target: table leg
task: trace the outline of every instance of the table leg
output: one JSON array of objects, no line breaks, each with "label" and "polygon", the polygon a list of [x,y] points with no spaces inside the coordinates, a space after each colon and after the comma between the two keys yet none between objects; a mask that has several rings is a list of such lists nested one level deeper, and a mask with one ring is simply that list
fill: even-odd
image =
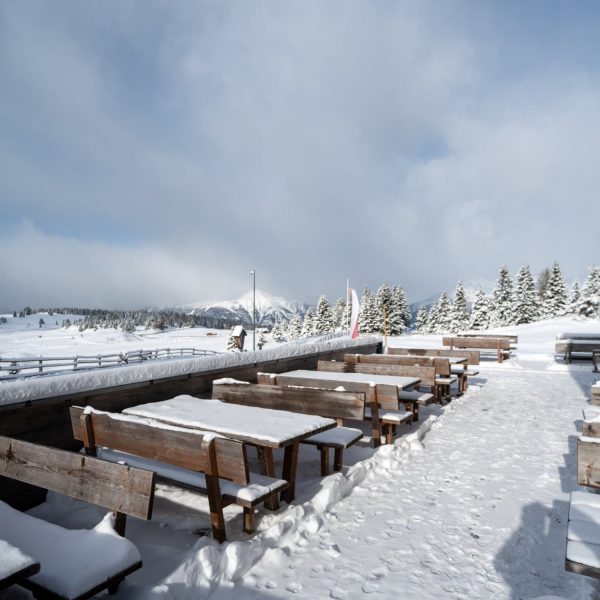
[{"label": "table leg", "polygon": [[282,492],[282,497],[288,504],[295,499],[295,486],[296,472],[298,460],[298,452],[299,446],[298,441],[285,447],[282,478],[287,481],[289,486],[288,489]]},{"label": "table leg", "polygon": [[[275,471],[272,447],[257,446],[257,453],[259,462],[260,472],[263,475],[275,478]],[[274,510],[279,510],[279,501],[277,493],[275,493],[265,500],[264,504],[267,509]]]}]

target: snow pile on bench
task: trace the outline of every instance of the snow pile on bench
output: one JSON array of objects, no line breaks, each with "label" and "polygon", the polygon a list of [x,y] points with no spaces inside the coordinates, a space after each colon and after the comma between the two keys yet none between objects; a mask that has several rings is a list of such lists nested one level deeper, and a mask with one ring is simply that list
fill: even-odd
[{"label": "snow pile on bench", "polygon": [[0,539],[0,581],[7,578],[14,573],[21,571],[34,564],[38,561],[23,553],[22,550],[13,546],[2,539]]},{"label": "snow pile on bench", "polygon": [[6,540],[34,558],[41,564],[41,571],[29,579],[66,598],[74,598],[105,582],[109,578],[133,566],[141,561],[140,554],[132,542],[118,535],[114,529],[114,520],[110,512],[93,530],[70,530],[18,511],[0,501],[1,536]]}]

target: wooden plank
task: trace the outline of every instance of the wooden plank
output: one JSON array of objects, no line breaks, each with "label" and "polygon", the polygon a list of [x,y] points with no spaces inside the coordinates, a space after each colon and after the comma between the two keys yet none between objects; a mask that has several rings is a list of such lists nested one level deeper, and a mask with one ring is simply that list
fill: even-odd
[{"label": "wooden plank", "polygon": [[435,386],[435,376],[436,374],[435,367],[412,366],[404,365],[380,365],[364,363],[359,363],[355,365],[355,371],[359,373],[394,376],[413,377],[421,379],[421,384],[428,386]]},{"label": "wooden plank", "polygon": [[476,350],[451,350],[446,348],[440,349],[418,348],[411,348],[387,347],[388,355],[404,355],[427,356],[443,356],[463,358],[467,358],[467,365],[480,365],[480,352]]},{"label": "wooden plank", "polygon": [[110,463],[82,455],[0,436],[0,475],[6,476],[75,498],[103,506],[111,510],[124,513],[144,519],[151,517],[155,475],[151,472],[122,465]]},{"label": "wooden plank", "polygon": [[508,338],[498,337],[489,338],[485,337],[443,337],[441,345],[459,348],[477,348],[493,350],[510,350],[510,341]]},{"label": "wooden plank", "polygon": [[319,360],[317,366],[317,371],[338,372],[347,372],[347,366],[345,362],[337,361],[329,361]]},{"label": "wooden plank", "polygon": [[224,385],[213,385],[213,399],[220,399],[228,403],[295,412],[332,418],[353,419],[362,420],[364,417],[365,397],[364,393],[334,391],[330,390],[286,387],[272,385],[226,384]]}]

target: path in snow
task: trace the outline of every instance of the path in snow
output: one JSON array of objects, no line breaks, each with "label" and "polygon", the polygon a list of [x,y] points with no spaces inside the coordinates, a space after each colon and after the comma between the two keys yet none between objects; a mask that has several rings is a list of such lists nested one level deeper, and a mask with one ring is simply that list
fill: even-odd
[{"label": "path in snow", "polygon": [[563,564],[569,491],[575,489],[577,421],[594,378],[589,372],[565,374],[514,368],[506,364],[504,369],[494,369],[480,386],[472,386],[464,399],[456,399],[424,439],[424,450],[374,471],[330,512],[313,520],[313,530],[266,556],[233,587],[217,589],[211,598],[357,598],[370,593],[375,597],[436,598],[533,598],[550,594],[568,598],[595,597],[593,581],[565,572]]}]

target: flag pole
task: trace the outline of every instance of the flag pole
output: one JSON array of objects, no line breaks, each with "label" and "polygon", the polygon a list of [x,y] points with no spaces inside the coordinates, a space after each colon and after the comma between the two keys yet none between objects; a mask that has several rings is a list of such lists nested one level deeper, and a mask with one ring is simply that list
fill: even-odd
[{"label": "flag pole", "polygon": [[349,332],[350,334],[350,322],[349,301],[350,303],[349,296],[349,278],[347,278],[346,295],[346,312],[348,316],[348,323],[343,325],[347,326]]}]

